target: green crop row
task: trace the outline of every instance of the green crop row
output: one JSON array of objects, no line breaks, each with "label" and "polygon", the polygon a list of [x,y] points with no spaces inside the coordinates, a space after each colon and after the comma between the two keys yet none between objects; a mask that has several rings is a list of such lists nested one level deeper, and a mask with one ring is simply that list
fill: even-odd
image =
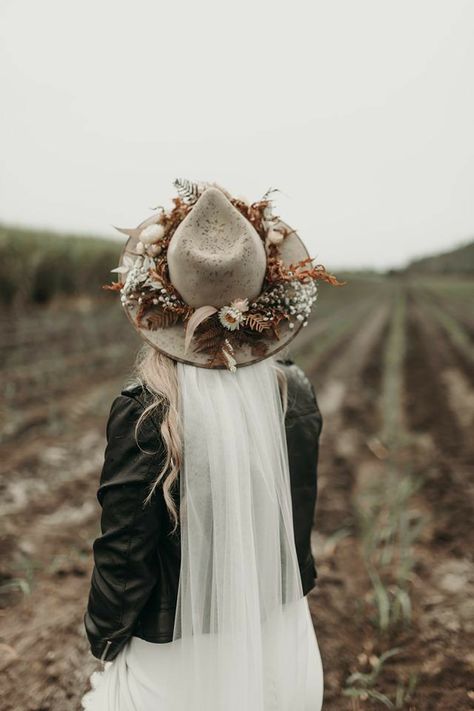
[{"label": "green crop row", "polygon": [[[368,600],[373,613],[371,621],[380,646],[390,639],[389,631],[401,625],[408,627],[412,620],[411,587],[415,563],[414,548],[425,522],[424,518],[414,505],[414,498],[423,482],[411,469],[399,454],[407,439],[403,419],[403,372],[406,344],[406,294],[403,289],[395,293],[390,327],[383,354],[382,389],[380,400],[381,428],[378,439],[381,461],[370,480],[365,482],[355,501],[363,558],[372,588]],[[376,688],[378,678],[386,662],[402,650],[392,647],[376,658],[371,673],[353,673],[347,680],[343,693],[355,700],[372,700],[389,709],[402,709],[410,706],[417,680],[416,674],[412,672],[408,679],[399,679],[394,698],[390,698]]]},{"label": "green crop row", "polygon": [[121,250],[121,242],[101,238],[65,235],[44,231],[38,231],[0,225],[0,305],[19,308],[33,304],[43,304],[63,296],[73,296],[81,294],[100,295],[102,284],[111,280],[110,270],[117,265]]}]

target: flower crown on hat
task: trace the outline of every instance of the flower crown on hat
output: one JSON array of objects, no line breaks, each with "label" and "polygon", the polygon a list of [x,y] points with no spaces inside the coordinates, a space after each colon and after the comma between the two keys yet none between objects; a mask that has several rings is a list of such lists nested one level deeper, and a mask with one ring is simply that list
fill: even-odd
[{"label": "flower crown on hat", "polygon": [[[245,199],[232,196],[220,186],[213,183],[197,183],[177,178],[174,183],[178,193],[170,210],[158,206],[159,213],[132,229],[114,228],[122,233],[137,240],[134,252],[125,250],[120,266],[110,271],[118,274],[118,281],[103,285],[104,289],[119,291],[122,305],[126,308],[134,305],[136,327],[153,331],[169,327],[181,322],[185,330],[185,353],[192,345],[194,351],[207,354],[209,367],[224,366],[232,371],[236,371],[235,350],[245,344],[249,345],[253,356],[265,357],[269,340],[279,339],[279,324],[285,319],[292,330],[297,322],[306,327],[313,304],[317,298],[317,281],[322,280],[334,286],[342,286],[346,282],[340,282],[321,265],[315,265],[310,257],[293,264],[286,265],[280,256],[280,245],[294,231],[280,225],[278,216],[273,213],[272,196],[276,189],[269,189],[260,200],[249,204]],[[243,297],[219,308],[209,305],[195,308],[186,303],[170,280],[168,267],[167,248],[174,233],[207,187],[218,187],[233,205],[253,226],[264,244],[267,256],[266,272],[261,293],[253,300]]]}]

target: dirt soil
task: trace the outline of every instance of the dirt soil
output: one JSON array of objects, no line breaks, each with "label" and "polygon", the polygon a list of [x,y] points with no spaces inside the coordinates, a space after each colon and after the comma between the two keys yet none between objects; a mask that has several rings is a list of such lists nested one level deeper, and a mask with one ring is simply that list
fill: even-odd
[{"label": "dirt soil", "polygon": [[[407,433],[400,456],[422,482],[412,502],[427,520],[414,549],[415,564],[411,581],[412,619],[410,625],[397,627],[382,635],[375,629],[370,601],[371,587],[364,562],[354,500],[368,478],[384,475],[378,450],[381,422],[382,361],[392,310],[390,300],[379,302],[371,316],[305,367],[315,386],[324,421],[320,445],[319,486],[313,544],[319,579],[309,599],[325,672],[325,711],[386,708],[382,702],[369,699],[353,700],[342,693],[349,673],[370,671],[372,658],[395,646],[400,650],[383,669],[377,688],[393,700],[398,684],[415,671],[418,679],[411,700],[402,707],[418,711],[459,711],[474,707],[472,634],[474,630],[473,495],[473,465],[474,380],[473,363],[458,351],[416,290],[407,289],[407,349],[403,367],[403,422]],[[91,673],[100,666],[90,654],[82,625],[91,571],[91,543],[98,532],[99,510],[95,497],[103,454],[105,423],[110,403],[121,387],[138,341],[128,337],[104,359],[84,317],[72,339],[69,325],[57,326],[52,345],[44,338],[44,329],[22,328],[21,333],[9,325],[7,349],[3,350],[2,456],[0,474],[2,524],[0,546],[1,635],[0,639],[1,695],[3,711],[78,711]],[[106,343],[115,343],[122,327],[100,315],[100,332]],[[51,361],[62,356],[69,365],[55,379]],[[36,373],[28,363],[32,348],[43,349]],[[12,356],[15,341],[22,344]]]}]

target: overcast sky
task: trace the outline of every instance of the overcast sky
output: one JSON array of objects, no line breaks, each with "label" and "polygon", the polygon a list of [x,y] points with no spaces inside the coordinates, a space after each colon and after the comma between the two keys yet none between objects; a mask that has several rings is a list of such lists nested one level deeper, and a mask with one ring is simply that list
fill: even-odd
[{"label": "overcast sky", "polygon": [[221,1],[93,0],[0,0],[0,50],[1,114],[0,221],[61,230],[116,235],[111,225],[133,226],[148,216],[152,206],[170,204],[175,176],[219,182],[232,192],[257,200],[270,185],[281,189],[277,213],[300,232],[312,255],[328,268],[401,265],[413,257],[446,249],[474,237],[474,3],[470,0],[395,0]]}]

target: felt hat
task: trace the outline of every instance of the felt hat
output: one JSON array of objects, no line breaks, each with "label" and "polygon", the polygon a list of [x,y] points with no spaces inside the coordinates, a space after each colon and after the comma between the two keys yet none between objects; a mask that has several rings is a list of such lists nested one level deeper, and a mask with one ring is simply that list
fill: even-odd
[{"label": "felt hat", "polygon": [[307,321],[313,303],[316,299],[316,279],[328,276],[321,266],[314,268],[306,248],[299,235],[273,213],[272,201],[267,193],[260,201],[250,204],[240,198],[234,198],[223,188],[210,183],[199,184],[175,180],[179,193],[170,212],[162,208],[135,228],[115,228],[129,237],[115,271],[119,281],[105,287],[120,291],[122,304],[129,318],[142,337],[158,350],[175,360],[202,367],[235,369],[269,357],[287,346]]}]

